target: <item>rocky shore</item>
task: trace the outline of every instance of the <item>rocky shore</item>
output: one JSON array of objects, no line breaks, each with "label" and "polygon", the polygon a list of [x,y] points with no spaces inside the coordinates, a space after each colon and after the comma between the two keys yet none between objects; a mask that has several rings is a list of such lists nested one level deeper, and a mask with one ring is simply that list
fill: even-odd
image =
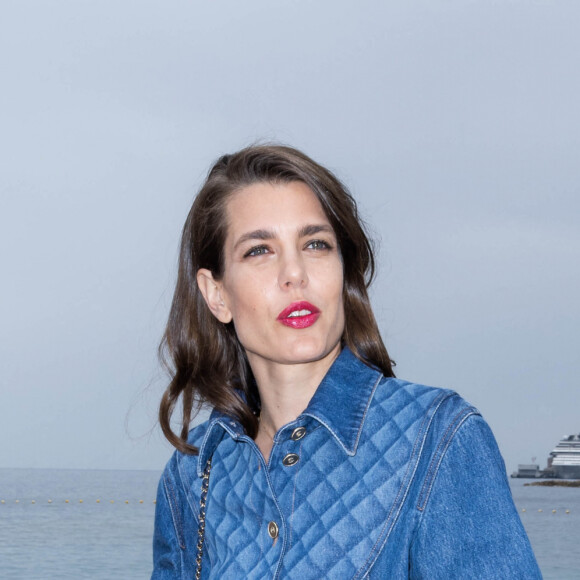
[{"label": "rocky shore", "polygon": [[565,487],[580,487],[580,480],[540,480],[542,481],[524,483],[524,486],[548,486],[550,487],[554,486]]}]

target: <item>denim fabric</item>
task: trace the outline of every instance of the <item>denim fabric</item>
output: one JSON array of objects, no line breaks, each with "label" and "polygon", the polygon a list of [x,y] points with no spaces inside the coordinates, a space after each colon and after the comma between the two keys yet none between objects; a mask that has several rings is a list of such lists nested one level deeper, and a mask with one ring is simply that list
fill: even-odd
[{"label": "denim fabric", "polygon": [[[361,363],[348,349],[344,349],[329,371],[303,414],[277,432],[268,464],[238,423],[214,411],[209,421],[191,430],[189,442],[200,447],[200,457],[174,453],[159,483],[154,539],[154,580],[194,578],[201,477],[207,458],[213,456],[208,499],[202,578],[228,580],[277,578],[306,580],[335,579],[479,578],[492,579],[538,579],[541,575],[511,497],[504,465],[493,436],[479,412],[453,392],[382,377],[381,373]],[[274,540],[268,533],[268,524],[275,521],[280,533]],[[290,436],[297,427],[305,427],[306,435],[296,441]],[[282,459],[291,452],[299,457],[294,465],[285,465]]]}]

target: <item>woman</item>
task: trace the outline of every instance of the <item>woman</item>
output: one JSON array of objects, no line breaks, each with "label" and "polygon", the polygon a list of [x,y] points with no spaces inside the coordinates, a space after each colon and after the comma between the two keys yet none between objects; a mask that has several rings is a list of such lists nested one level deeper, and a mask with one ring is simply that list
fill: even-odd
[{"label": "woman", "polygon": [[[295,149],[278,146],[254,146],[217,160],[193,205],[183,231],[177,286],[162,347],[171,357],[172,380],[160,404],[160,422],[166,436],[177,449],[164,472],[159,486],[155,527],[153,578],[294,578],[305,579],[414,578],[542,578],[509,492],[503,461],[491,432],[478,411],[453,392],[396,380],[370,306],[367,290],[375,270],[372,249],[358,217],[356,204],[335,176]],[[202,404],[214,408],[209,420],[189,431],[191,420]],[[181,397],[181,435],[172,432],[169,420]]]}]

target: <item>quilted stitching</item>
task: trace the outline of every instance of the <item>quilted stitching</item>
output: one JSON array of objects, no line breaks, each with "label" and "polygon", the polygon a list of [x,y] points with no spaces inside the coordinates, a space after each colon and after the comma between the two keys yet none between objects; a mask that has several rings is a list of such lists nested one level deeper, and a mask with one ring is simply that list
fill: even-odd
[{"label": "quilted stitching", "polygon": [[[215,450],[207,510],[206,541],[208,578],[293,578],[304,580],[311,578],[352,578],[366,570],[388,535],[385,524],[396,516],[403,495],[401,491],[414,445],[427,410],[442,391],[389,379],[380,384],[367,411],[356,454],[349,457],[336,438],[313,417],[303,416],[280,432],[270,458],[270,464],[266,466],[254,443],[245,436],[232,438],[230,428]],[[290,440],[290,433],[297,424],[305,426],[308,434],[298,442]],[[299,453],[300,461],[291,467],[282,466],[282,459],[287,452]],[[267,533],[268,522],[273,520],[279,525],[280,535],[274,542]]]},{"label": "quilted stitching", "polygon": [[[384,383],[376,394],[369,412],[356,456],[352,458],[346,458],[328,447],[336,444],[320,430],[320,439],[309,442],[315,449],[313,455],[305,459],[301,476],[306,485],[297,484],[296,514],[292,540],[294,548],[285,555],[282,578],[311,578],[315,569],[319,575],[337,578],[351,578],[364,566],[388,519],[401,486],[416,435],[425,410],[437,393],[428,390],[417,400],[400,388],[394,392]],[[316,481],[317,485],[310,489],[307,481]],[[392,413],[390,421],[384,421]]]},{"label": "quilted stitching", "polygon": [[[477,411],[453,392],[411,384],[395,379],[379,379],[379,373],[361,363],[345,348],[319,387],[305,413],[276,433],[269,465],[238,424],[214,412],[209,422],[192,430],[189,442],[200,447],[200,458],[175,452],[163,475],[170,486],[159,486],[154,543],[155,579],[173,569],[183,580],[193,578],[195,572],[194,551],[201,484],[201,469],[207,457],[213,454],[213,466],[207,505],[206,536],[202,577],[226,580],[277,578],[351,580],[420,577],[449,577],[463,552],[461,578],[482,575],[495,578],[516,577],[524,569],[526,577],[541,577],[507,486],[505,469],[493,436]],[[488,479],[505,516],[498,521],[498,510],[486,501]],[[290,439],[293,428],[304,427],[307,434],[297,442]],[[489,543],[489,533],[498,540],[489,554],[476,547]],[[300,458],[294,465],[284,466],[283,458],[293,452]],[[273,540],[268,533],[268,523],[275,522],[280,534]],[[480,532],[466,544],[466,528]],[[503,568],[496,570],[495,557],[502,556]],[[473,456],[483,457],[483,466],[473,464]],[[458,505],[463,518],[454,522]],[[440,534],[441,522],[447,522],[446,532]],[[485,480],[484,493],[478,487]]]},{"label": "quilted stitching", "polygon": [[[405,503],[418,466],[422,465],[421,482],[428,462],[419,462],[429,424],[443,399],[451,398],[456,402],[442,415],[456,414],[468,405],[451,392],[381,377],[377,371],[362,364],[345,348],[319,387],[305,413],[276,434],[268,466],[251,438],[244,435],[239,424],[215,411],[209,421],[191,431],[189,442],[200,447],[200,458],[177,454],[178,469],[193,520],[199,508],[200,470],[209,456],[214,455],[207,506],[203,578],[238,579],[286,578],[303,580],[324,578],[364,578],[370,574],[377,559],[389,544],[388,539],[399,518],[420,518],[419,512],[413,508],[420,486],[415,486],[413,501]],[[297,442],[289,436],[297,426],[304,426],[307,434]],[[284,466],[282,461],[287,453],[296,453],[300,459],[295,465]],[[278,525],[279,535],[274,541],[268,533],[268,525],[272,520]],[[406,554],[397,557],[400,566],[406,569]],[[195,545],[195,537],[185,537],[185,545]]]}]

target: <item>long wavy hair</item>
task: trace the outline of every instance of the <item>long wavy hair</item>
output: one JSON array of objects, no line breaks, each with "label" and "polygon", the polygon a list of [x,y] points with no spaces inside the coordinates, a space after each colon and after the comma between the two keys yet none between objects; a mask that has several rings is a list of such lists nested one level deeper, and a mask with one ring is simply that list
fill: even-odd
[{"label": "long wavy hair", "polygon": [[[231,196],[241,189],[262,182],[275,184],[297,182],[305,183],[317,197],[336,234],[344,271],[343,297],[345,314],[345,326],[342,341],[359,359],[381,371],[386,376],[394,376],[391,360],[383,343],[369,301],[368,288],[376,272],[373,249],[358,213],[355,201],[341,182],[329,171],[296,149],[278,145],[259,145],[248,147],[234,154],[222,156],[212,167],[190,210],[182,232],[177,283],[166,329],[159,348],[160,357],[172,378],[162,397],[159,412],[159,419],[164,435],[176,448],[185,453],[198,454],[198,449],[186,442],[191,420],[205,404],[238,420],[251,438],[256,437],[258,426],[256,415],[260,407],[259,395],[245,352],[236,335],[233,323],[223,324],[214,317],[207,306],[196,281],[196,273],[201,267],[210,270],[216,280],[221,280],[224,272],[224,245],[227,233],[226,206]],[[171,417],[181,398],[181,428],[179,436],[171,429]]]}]

